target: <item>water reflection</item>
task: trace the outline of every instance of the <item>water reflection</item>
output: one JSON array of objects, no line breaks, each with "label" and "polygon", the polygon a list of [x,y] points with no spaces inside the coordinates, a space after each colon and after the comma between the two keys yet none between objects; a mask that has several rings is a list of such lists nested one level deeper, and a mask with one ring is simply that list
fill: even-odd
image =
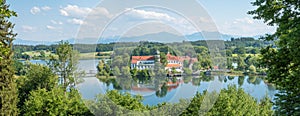
[{"label": "water reflection", "polygon": [[[189,76],[185,77],[176,77],[175,81],[171,79],[166,81],[163,83],[161,82],[149,81],[141,83],[135,81],[131,79],[123,78],[117,78],[99,79],[100,86],[89,86],[88,90],[100,89],[105,91],[98,92],[104,94],[107,90],[111,90],[115,89],[121,92],[128,92],[134,95],[140,94],[144,97],[143,103],[150,105],[155,105],[159,103],[168,102],[177,103],[182,98],[192,98],[197,91],[201,93],[208,88],[213,81],[218,81],[222,83],[222,88],[226,88],[229,85],[235,84],[244,89],[245,91],[258,100],[262,99],[266,95],[272,99],[277,91],[271,84],[265,83],[261,77],[245,76],[198,76],[196,77]],[[84,91],[88,89],[81,89],[85,85],[90,83],[89,79],[84,79],[87,80],[83,83],[81,83],[81,87],[79,89],[85,99],[90,99],[89,91]]]},{"label": "water reflection", "polygon": [[[229,84],[234,84],[244,89],[244,91],[248,93],[252,96],[258,100],[262,99],[266,95],[272,99],[273,99],[275,94],[278,92],[275,87],[268,83],[264,82],[263,77],[249,76],[226,76],[222,75],[214,76],[209,76],[202,74],[200,76],[192,77],[194,76],[179,77],[168,80],[164,77],[160,77],[159,75],[155,75],[156,79],[144,81],[139,81],[124,77],[112,78],[106,78],[98,79],[95,77],[84,78],[84,82],[77,85],[77,87],[85,99],[92,99],[98,94],[103,94],[109,90],[118,90],[121,92],[128,92],[134,95],[138,94],[143,96],[144,100],[143,101],[144,104],[153,105],[160,103],[167,102],[176,103],[182,98],[192,98],[197,91],[202,92],[207,89],[211,86],[222,86],[222,88],[226,88]],[[79,67],[86,71],[96,70],[96,66],[99,60],[93,60],[79,60]],[[31,60],[32,63],[45,64],[45,61],[41,60]],[[219,81],[223,85],[210,85],[212,84],[216,84],[215,81]]]}]

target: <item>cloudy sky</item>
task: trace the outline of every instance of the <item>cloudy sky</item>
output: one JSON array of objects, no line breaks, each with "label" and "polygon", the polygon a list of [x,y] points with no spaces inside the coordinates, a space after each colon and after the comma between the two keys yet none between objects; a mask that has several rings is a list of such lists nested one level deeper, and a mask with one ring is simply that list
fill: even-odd
[{"label": "cloudy sky", "polygon": [[182,34],[190,34],[199,31],[218,31],[225,34],[247,36],[261,35],[274,32],[274,27],[270,27],[264,24],[260,21],[254,20],[246,12],[255,8],[249,3],[254,0],[166,0],[165,1],[157,0],[87,0],[8,0],[8,4],[10,4],[10,8],[17,12],[18,16],[10,20],[16,24],[15,30],[18,34],[17,38],[28,40],[50,41],[54,41],[79,37],[80,38],[93,38],[103,36],[117,36],[121,35],[128,36],[134,36],[164,31],[169,32],[176,32]]}]

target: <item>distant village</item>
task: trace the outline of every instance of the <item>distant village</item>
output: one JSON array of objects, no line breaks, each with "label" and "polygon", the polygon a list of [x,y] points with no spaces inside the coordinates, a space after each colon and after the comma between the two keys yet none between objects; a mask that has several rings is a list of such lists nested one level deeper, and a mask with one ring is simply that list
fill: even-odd
[{"label": "distant village", "polygon": [[[160,54],[158,50],[156,55],[146,56],[132,56],[131,61],[131,69],[143,70],[148,69],[154,69],[155,63],[155,61],[160,62]],[[183,73],[183,63],[184,61],[188,61],[191,66],[193,63],[198,61],[197,58],[192,58],[188,56],[177,56],[173,55],[168,52],[166,56],[167,63],[165,67],[165,70],[169,72],[171,72],[174,68],[177,73]]]}]

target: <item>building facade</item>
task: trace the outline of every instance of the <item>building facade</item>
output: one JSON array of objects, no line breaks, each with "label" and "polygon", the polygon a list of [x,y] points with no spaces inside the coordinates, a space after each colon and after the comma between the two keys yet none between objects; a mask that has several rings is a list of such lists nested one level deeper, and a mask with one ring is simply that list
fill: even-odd
[{"label": "building facade", "polygon": [[152,69],[153,69],[155,64],[155,56],[132,56],[131,63],[131,69],[137,68],[135,69],[139,70]]},{"label": "building facade", "polygon": [[[189,62],[189,64],[194,64],[192,63],[197,62],[197,58],[191,58],[188,56],[176,56],[172,55],[168,52],[166,56],[167,61],[167,65],[165,66],[165,70],[170,72],[174,69],[177,71],[175,72],[182,73],[183,71],[183,63],[185,60]],[[152,69],[154,68],[156,60],[158,62],[160,62],[160,57],[159,55],[155,55],[153,56],[132,56],[131,63],[131,69],[132,69],[136,68],[137,70]],[[159,52],[156,53],[159,54]]]}]

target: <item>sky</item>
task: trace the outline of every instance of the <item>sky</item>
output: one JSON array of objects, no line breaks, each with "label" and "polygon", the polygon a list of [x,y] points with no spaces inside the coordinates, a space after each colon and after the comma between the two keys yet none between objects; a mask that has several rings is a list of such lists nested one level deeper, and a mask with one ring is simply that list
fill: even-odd
[{"label": "sky", "polygon": [[251,16],[247,14],[247,11],[256,9],[249,3],[254,0],[167,0],[150,0],[66,0],[7,0],[8,3],[11,9],[17,12],[18,16],[10,19],[14,23],[16,24],[14,30],[19,35],[15,38],[20,38],[25,40],[46,41],[53,41],[64,40],[74,38],[93,38],[117,36],[136,36],[151,33],[155,33],[164,31],[179,34],[191,34],[200,31],[218,31],[222,33],[231,35],[248,36],[264,35],[266,33],[273,33],[276,28],[265,25],[262,21],[253,20]]}]

